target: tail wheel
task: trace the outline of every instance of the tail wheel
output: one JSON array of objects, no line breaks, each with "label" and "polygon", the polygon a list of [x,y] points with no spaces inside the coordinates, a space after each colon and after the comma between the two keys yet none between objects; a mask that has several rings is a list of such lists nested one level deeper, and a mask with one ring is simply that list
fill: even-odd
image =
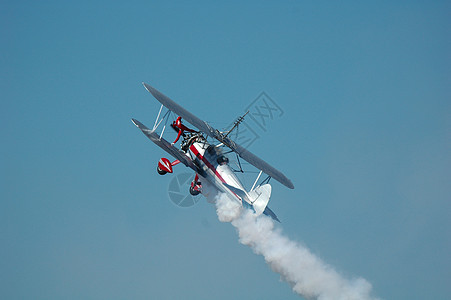
[{"label": "tail wheel", "polygon": [[167,172],[163,170],[161,170],[157,165],[157,170],[158,174],[163,175],[165,175]]},{"label": "tail wheel", "polygon": [[191,186],[190,185],[189,191],[191,195],[195,196],[200,194],[200,191],[196,190]]}]

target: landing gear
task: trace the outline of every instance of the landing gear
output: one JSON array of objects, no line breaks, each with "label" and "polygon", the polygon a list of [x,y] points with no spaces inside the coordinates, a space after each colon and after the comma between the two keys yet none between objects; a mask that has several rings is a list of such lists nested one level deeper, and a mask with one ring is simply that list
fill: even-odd
[{"label": "landing gear", "polygon": [[199,180],[199,177],[197,173],[194,179],[191,183],[191,185],[189,189],[190,194],[194,196],[196,196],[200,194],[202,190],[202,187],[201,182],[197,181]]},{"label": "landing gear", "polygon": [[200,191],[195,189],[195,187],[190,186],[189,191],[191,195],[196,196],[200,194]]}]

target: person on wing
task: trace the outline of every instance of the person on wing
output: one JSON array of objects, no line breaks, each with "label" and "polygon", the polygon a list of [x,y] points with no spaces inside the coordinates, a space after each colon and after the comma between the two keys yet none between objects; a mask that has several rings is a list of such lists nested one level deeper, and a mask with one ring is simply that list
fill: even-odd
[{"label": "person on wing", "polygon": [[178,134],[176,139],[175,140],[171,145],[173,145],[179,140],[180,136],[184,135],[184,131],[193,132],[198,132],[183,125],[181,119],[183,119],[179,116],[172,124],[171,126],[176,130],[178,130]]}]

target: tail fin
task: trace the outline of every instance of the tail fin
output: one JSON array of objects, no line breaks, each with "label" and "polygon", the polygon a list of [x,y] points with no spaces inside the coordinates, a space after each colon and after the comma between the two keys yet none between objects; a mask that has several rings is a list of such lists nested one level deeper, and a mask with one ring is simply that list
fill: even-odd
[{"label": "tail fin", "polygon": [[270,199],[271,193],[271,185],[269,184],[265,184],[263,185],[258,187],[250,192],[249,193],[249,197],[254,209],[256,214],[259,215],[263,213]]},{"label": "tail fin", "polygon": [[[242,198],[243,198],[243,205],[247,208],[251,209],[258,215],[264,214],[270,217],[276,221],[280,222],[274,212],[267,206],[269,202],[272,188],[270,184],[265,184],[260,186],[248,193],[242,190],[229,185],[224,183],[227,187]],[[252,205],[248,203],[250,201]]]}]

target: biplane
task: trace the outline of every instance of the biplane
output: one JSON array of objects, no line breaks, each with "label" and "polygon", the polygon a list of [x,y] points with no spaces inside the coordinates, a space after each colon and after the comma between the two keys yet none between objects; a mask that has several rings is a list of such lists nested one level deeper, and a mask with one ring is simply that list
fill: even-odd
[{"label": "biplane", "polygon": [[[229,138],[229,134],[242,122],[245,115],[237,119],[232,129],[226,132],[219,131],[206,122],[200,119],[166,96],[148,84],[143,83],[144,87],[162,104],[159,111],[152,129],[148,128],[136,119],[132,119],[133,123],[153,142],[173,157],[174,161],[164,158],[160,159],[157,166],[157,172],[161,175],[173,172],[173,167],[181,163],[195,172],[194,178],[188,191],[194,196],[210,193],[207,189],[213,188],[217,191],[227,194],[229,198],[239,202],[242,206],[253,210],[257,215],[264,214],[269,216],[278,221],[277,217],[268,206],[272,188],[269,182],[271,177],[292,190],[295,186],[284,174]],[[227,154],[232,152],[236,154],[237,160],[241,159],[247,162],[259,170],[258,175],[249,191],[246,190],[230,166]],[[179,133],[175,142],[169,143],[163,136],[169,119],[172,114],[178,115],[177,119],[169,125]],[[199,130],[193,130],[182,124],[183,119]],[[180,137],[183,138],[179,149],[175,144]],[[165,124],[158,135],[157,130],[164,120]],[[268,176],[259,182],[260,178],[263,173]],[[164,106],[167,112],[162,114]],[[222,150],[228,148],[227,152]]]}]

